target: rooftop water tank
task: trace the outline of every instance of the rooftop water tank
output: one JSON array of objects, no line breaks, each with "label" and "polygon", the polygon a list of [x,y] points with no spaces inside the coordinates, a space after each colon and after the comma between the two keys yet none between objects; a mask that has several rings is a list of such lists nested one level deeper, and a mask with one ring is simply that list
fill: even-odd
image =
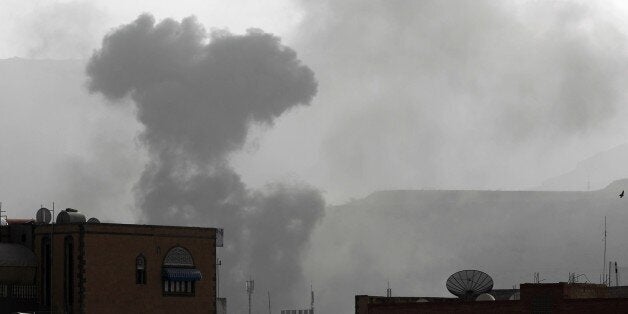
[{"label": "rooftop water tank", "polygon": [[56,223],[60,224],[71,223],[85,223],[86,221],[86,217],[75,209],[69,208],[65,210],[60,212],[57,217],[56,222]]}]

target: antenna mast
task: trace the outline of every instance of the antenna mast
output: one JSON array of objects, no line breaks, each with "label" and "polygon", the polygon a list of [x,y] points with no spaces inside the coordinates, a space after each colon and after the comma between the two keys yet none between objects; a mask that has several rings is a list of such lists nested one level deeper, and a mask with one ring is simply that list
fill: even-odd
[{"label": "antenna mast", "polygon": [[311,286],[311,307],[310,311],[311,313],[309,314],[314,314],[314,293],[312,285]]},{"label": "antenna mast", "polygon": [[607,240],[607,226],[606,215],[604,218],[604,237],[603,241],[604,241],[603,261],[603,268],[602,275],[604,276],[604,280],[602,283],[602,284],[606,284],[607,283],[606,276],[606,260]]},{"label": "antenna mast", "polygon": [[220,267],[222,264],[221,258],[220,260],[218,257],[216,264],[216,269],[217,267],[216,274],[216,298],[219,299],[220,285],[219,286],[220,280],[219,282],[220,271]]},{"label": "antenna mast", "polygon": [[0,218],[5,217],[3,218],[7,219],[6,211],[4,210],[2,210],[2,202],[0,202]]},{"label": "antenna mast", "polygon": [[617,263],[616,260],[614,265],[615,267],[616,286],[617,287],[619,287],[619,281],[618,270]]},{"label": "antenna mast", "polygon": [[246,289],[248,296],[248,313],[251,314],[251,297],[253,293],[254,289],[254,280],[250,279],[251,280],[246,281]]}]

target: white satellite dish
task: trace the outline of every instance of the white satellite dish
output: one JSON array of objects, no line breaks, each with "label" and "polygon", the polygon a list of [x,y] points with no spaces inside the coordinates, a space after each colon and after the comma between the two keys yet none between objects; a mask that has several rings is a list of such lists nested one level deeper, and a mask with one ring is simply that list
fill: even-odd
[{"label": "white satellite dish", "polygon": [[46,208],[43,207],[39,209],[36,214],[36,222],[40,224],[48,224],[50,223],[52,219],[52,215],[51,211]]}]

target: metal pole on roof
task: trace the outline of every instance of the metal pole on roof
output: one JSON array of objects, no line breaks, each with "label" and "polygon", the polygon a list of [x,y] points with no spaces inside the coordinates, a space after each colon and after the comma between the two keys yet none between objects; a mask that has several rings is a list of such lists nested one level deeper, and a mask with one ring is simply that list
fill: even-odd
[{"label": "metal pole on roof", "polygon": [[2,210],[2,202],[0,202],[0,218],[5,217],[5,219],[9,218],[6,216],[6,211],[4,210]]},{"label": "metal pole on roof", "polygon": [[619,287],[619,282],[617,262],[615,260],[615,268],[616,286]]},{"label": "metal pole on roof", "polygon": [[314,314],[314,293],[313,288],[311,283],[311,307],[310,311],[311,313],[309,314]]},{"label": "metal pole on roof", "polygon": [[603,267],[602,276],[605,278],[603,284],[607,284],[606,279],[606,259],[607,239],[607,230],[606,215],[604,218],[604,242],[603,261]]},{"label": "metal pole on roof", "polygon": [[219,296],[220,287],[219,284],[219,279],[220,269],[221,263],[222,265],[221,259],[217,259],[216,266],[217,270],[216,275],[216,297],[218,300]]}]

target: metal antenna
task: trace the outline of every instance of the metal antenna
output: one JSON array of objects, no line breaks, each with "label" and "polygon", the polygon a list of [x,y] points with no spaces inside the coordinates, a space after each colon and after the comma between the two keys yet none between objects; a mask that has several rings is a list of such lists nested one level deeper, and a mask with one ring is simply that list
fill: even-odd
[{"label": "metal antenna", "polygon": [[311,283],[311,310],[310,308],[311,313],[309,314],[314,314],[314,293],[313,288]]},{"label": "metal antenna", "polygon": [[[56,223],[55,208],[55,203],[53,200],[52,205],[52,223],[50,237],[50,264],[51,266],[49,270],[50,274],[50,287],[54,287],[53,283],[54,277],[53,268],[54,270],[54,259],[53,261],[54,255],[54,227]],[[52,311],[54,302],[53,303],[54,294],[51,290],[50,293],[50,302],[49,307]]]},{"label": "metal antenna", "polygon": [[[606,215],[604,218],[604,237],[603,241],[604,241],[603,261],[603,269],[602,274],[605,278],[606,270],[606,260],[607,240],[607,228]],[[606,277],[602,283],[605,284],[606,284]]]},{"label": "metal antenna", "polygon": [[[7,224],[8,226],[8,221],[6,221],[9,218],[6,216],[6,211],[2,210],[2,202],[0,202],[0,228],[4,227],[3,226],[1,221],[3,217],[5,220],[5,221]],[[0,233],[0,243],[2,240],[2,236]],[[3,214],[4,212],[5,214]]]},{"label": "metal antenna", "polygon": [[216,297],[218,300],[219,296],[219,289],[220,287],[219,282],[220,267],[222,264],[222,263],[221,259],[217,259],[216,266],[217,266],[216,279]]},{"label": "metal antenna", "polygon": [[615,267],[616,287],[619,287],[619,282],[617,262],[615,260],[615,265],[614,263]]},{"label": "metal antenna", "polygon": [[254,289],[254,280],[250,279],[251,280],[246,281],[246,289],[248,296],[248,313],[251,314],[251,299]]},{"label": "metal antenna", "polygon": [[612,283],[611,280],[611,273],[612,263],[613,262],[609,261],[608,272],[608,286],[610,287]]}]

